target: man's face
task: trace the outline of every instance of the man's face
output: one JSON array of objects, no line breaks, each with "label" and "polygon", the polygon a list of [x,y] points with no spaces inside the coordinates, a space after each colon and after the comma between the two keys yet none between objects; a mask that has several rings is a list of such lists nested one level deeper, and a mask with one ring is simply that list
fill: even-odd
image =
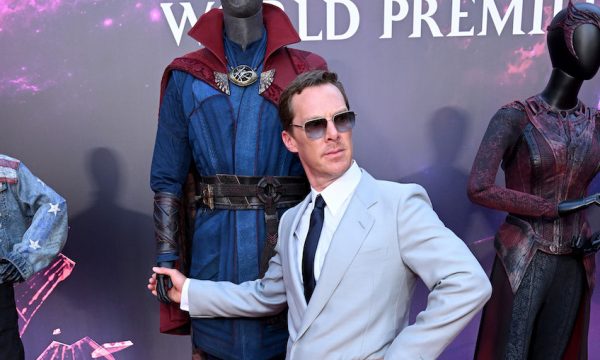
[{"label": "man's face", "polygon": [[348,110],[342,94],[337,87],[331,84],[325,84],[304,89],[301,93],[293,96],[291,100],[291,107],[294,115],[293,124],[302,125],[309,120],[323,117],[327,119],[327,129],[324,136],[318,139],[309,139],[303,129],[293,126],[282,133],[282,138],[287,149],[298,154],[309,181],[316,190],[320,191],[342,175],[350,166],[352,162],[352,130],[345,132],[338,132],[331,120],[333,115]]},{"label": "man's face", "polygon": [[246,18],[255,15],[262,7],[262,0],[221,0],[221,4],[225,13],[233,17],[242,18]]}]

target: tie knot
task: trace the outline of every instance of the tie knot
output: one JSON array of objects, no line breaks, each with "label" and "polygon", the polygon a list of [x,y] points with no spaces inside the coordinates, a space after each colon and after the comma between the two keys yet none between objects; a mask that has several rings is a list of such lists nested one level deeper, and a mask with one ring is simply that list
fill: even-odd
[{"label": "tie knot", "polygon": [[320,195],[318,195],[315,200],[315,208],[322,210],[325,208],[326,204],[322,196]]}]

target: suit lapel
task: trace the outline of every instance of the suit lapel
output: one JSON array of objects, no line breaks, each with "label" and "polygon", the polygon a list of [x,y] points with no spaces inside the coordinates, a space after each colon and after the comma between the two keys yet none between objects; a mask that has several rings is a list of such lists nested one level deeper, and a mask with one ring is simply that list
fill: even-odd
[{"label": "suit lapel", "polygon": [[318,315],[331,297],[335,289],[340,282],[367,236],[375,221],[372,215],[368,212],[368,208],[377,202],[372,194],[375,181],[364,169],[361,180],[332,239],[330,247],[326,256],[321,274],[310,302],[304,315],[302,325],[297,338],[302,336]]},{"label": "suit lapel", "polygon": [[[287,283],[286,287],[290,286],[290,285],[294,287],[294,293],[301,297],[297,303],[301,304],[304,297],[304,293],[301,276],[296,269],[298,269],[298,244],[295,239],[296,229],[305,211],[311,200],[310,193],[294,210],[297,212],[289,214],[294,217],[293,218],[290,229],[284,232],[290,235],[287,242],[287,250],[289,265],[289,274],[291,279],[291,284]],[[304,308],[299,310],[304,312]]]}]

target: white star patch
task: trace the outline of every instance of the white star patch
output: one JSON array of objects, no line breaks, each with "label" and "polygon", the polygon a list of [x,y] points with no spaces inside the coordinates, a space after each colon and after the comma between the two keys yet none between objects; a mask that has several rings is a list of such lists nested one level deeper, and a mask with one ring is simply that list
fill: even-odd
[{"label": "white star patch", "polygon": [[54,204],[50,203],[50,210],[49,208],[48,213],[52,213],[56,216],[58,212],[60,212],[59,204]]},{"label": "white star patch", "polygon": [[34,250],[40,249],[42,247],[39,244],[39,240],[35,240],[35,241],[30,239],[29,241],[30,243],[29,248],[33,249]]}]

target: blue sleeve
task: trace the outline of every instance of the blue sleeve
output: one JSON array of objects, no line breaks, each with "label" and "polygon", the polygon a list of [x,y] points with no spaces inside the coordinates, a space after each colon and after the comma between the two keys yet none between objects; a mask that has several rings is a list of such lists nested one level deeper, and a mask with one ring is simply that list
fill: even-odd
[{"label": "blue sleeve", "polygon": [[68,221],[66,201],[52,189],[31,173],[27,167],[21,163],[17,171],[18,181],[14,186],[21,211],[27,218],[31,218],[31,223],[22,237],[20,242],[15,244],[11,252],[6,255],[6,259],[14,265],[25,279],[47,266],[57,255],[63,247],[67,239]]},{"label": "blue sleeve", "polygon": [[[159,113],[158,127],[151,168],[150,185],[153,192],[166,192],[181,196],[182,188],[190,169],[192,156],[188,138],[188,119],[183,108],[182,88],[188,75],[182,72],[174,71],[171,75],[163,97]],[[192,96],[190,92],[187,96]]]}]

